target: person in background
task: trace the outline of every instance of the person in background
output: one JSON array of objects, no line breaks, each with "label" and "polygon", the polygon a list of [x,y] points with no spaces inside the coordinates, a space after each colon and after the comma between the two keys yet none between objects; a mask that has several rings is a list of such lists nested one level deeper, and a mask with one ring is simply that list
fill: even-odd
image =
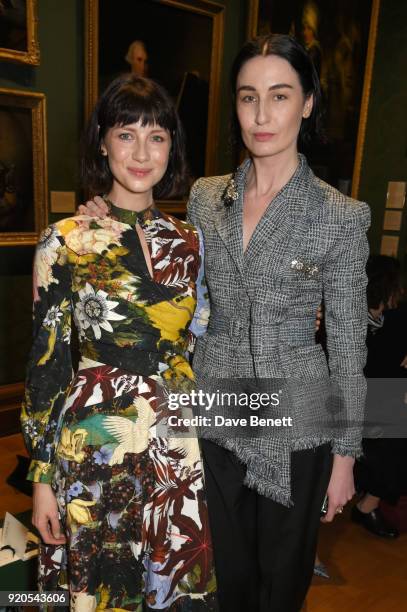
[{"label": "person in background", "polygon": [[125,58],[126,62],[130,65],[132,74],[137,76],[146,77],[148,74],[148,56],[146,48],[144,42],[140,40],[134,40],[130,45],[126,54]]},{"label": "person in background", "polygon": [[321,81],[322,57],[322,51],[320,43],[318,39],[318,33],[319,13],[318,8],[314,2],[310,1],[305,4],[302,17],[302,32],[301,32],[304,45],[310,55],[316,70]]},{"label": "person in background", "polygon": [[[366,378],[388,378],[399,379],[407,376],[405,368],[405,357],[407,349],[407,330],[405,309],[397,309],[401,294],[400,277],[400,264],[395,258],[381,255],[370,256],[367,267],[368,281],[367,293],[369,316],[367,339],[368,356],[365,371]],[[355,478],[358,489],[364,493],[351,512],[351,519],[375,535],[386,538],[398,538],[398,530],[385,519],[379,507],[380,501],[384,500],[391,504],[396,504],[402,491],[407,489],[407,440],[402,437],[395,437],[363,438],[363,456],[355,463]],[[391,402],[388,406],[384,405],[379,407],[382,412],[382,418],[386,422],[386,411],[390,410]]]}]

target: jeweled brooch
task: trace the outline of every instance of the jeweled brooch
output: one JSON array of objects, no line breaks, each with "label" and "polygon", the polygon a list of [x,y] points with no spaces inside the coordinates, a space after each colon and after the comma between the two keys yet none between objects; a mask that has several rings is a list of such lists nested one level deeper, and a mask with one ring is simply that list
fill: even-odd
[{"label": "jeweled brooch", "polygon": [[232,206],[237,199],[238,199],[239,195],[234,177],[231,177],[226,187],[222,197],[223,198],[224,206],[228,208]]},{"label": "jeweled brooch", "polygon": [[294,259],[291,263],[290,268],[303,275],[307,278],[314,278],[318,276],[319,272],[319,268],[316,264],[310,263],[305,262],[298,259]]}]

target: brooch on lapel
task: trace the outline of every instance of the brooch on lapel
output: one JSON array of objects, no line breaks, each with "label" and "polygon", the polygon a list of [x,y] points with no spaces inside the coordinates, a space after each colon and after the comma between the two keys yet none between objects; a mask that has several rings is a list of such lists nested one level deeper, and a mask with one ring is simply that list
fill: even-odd
[{"label": "brooch on lapel", "polygon": [[291,263],[290,268],[303,275],[307,278],[316,278],[319,273],[319,267],[315,264],[304,262],[298,259],[294,259]]},{"label": "brooch on lapel", "polygon": [[234,203],[238,199],[239,195],[234,177],[236,175],[232,175],[226,187],[222,196],[223,201],[225,208],[230,208]]}]

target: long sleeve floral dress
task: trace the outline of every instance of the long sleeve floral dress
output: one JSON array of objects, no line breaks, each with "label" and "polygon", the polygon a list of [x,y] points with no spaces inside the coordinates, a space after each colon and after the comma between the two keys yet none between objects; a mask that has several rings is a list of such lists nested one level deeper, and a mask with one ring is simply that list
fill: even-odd
[{"label": "long sleeve floral dress", "polygon": [[[138,213],[112,207],[110,216],[103,219],[81,216],[63,220],[45,229],[37,248],[34,269],[34,344],[30,355],[22,417],[23,432],[32,457],[29,479],[51,484],[56,494],[62,523],[67,535],[67,546],[43,545],[40,557],[40,585],[45,591],[69,587],[71,610],[216,610],[216,586],[201,463],[197,438],[160,436],[156,426],[168,416],[168,389],[190,389],[194,379],[186,355],[189,333],[205,326],[205,305],[196,310],[197,290],[202,291],[201,240],[194,227],[151,208]],[[78,333],[81,359],[75,376],[72,372],[71,345],[72,320]],[[136,229],[136,223],[142,228],[148,248],[153,272],[151,277]]]}]

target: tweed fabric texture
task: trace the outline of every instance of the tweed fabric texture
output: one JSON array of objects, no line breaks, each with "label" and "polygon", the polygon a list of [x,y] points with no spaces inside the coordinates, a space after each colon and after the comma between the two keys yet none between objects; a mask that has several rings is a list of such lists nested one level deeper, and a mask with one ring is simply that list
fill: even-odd
[{"label": "tweed fabric texture", "polygon": [[[215,390],[216,380],[248,377],[261,380],[273,378],[284,379],[294,391],[296,416],[306,422],[318,422],[320,405],[312,400],[316,381],[330,385],[330,408],[332,416],[338,415],[335,432],[329,436],[317,428],[311,433],[308,428],[286,439],[272,435],[250,438],[217,437],[216,441],[233,451],[247,466],[246,484],[284,504],[290,504],[290,455],[292,450],[314,447],[331,439],[333,453],[356,456],[361,453],[361,436],[366,388],[363,372],[366,356],[367,307],[365,266],[368,255],[367,231],[370,221],[370,211],[366,204],[349,198],[316,177],[309,167],[304,156],[300,155],[296,172],[270,204],[257,226],[244,253],[242,241],[242,217],[245,180],[251,161],[247,159],[233,176],[239,196],[230,207],[225,206],[223,195],[232,175],[199,179],[193,186],[188,207],[188,219],[202,230],[205,244],[205,272],[211,306],[208,332],[197,340],[193,364],[200,386]],[[323,299],[325,306],[325,321],[327,333],[328,362],[321,346],[315,344],[315,319],[317,308]]]}]

